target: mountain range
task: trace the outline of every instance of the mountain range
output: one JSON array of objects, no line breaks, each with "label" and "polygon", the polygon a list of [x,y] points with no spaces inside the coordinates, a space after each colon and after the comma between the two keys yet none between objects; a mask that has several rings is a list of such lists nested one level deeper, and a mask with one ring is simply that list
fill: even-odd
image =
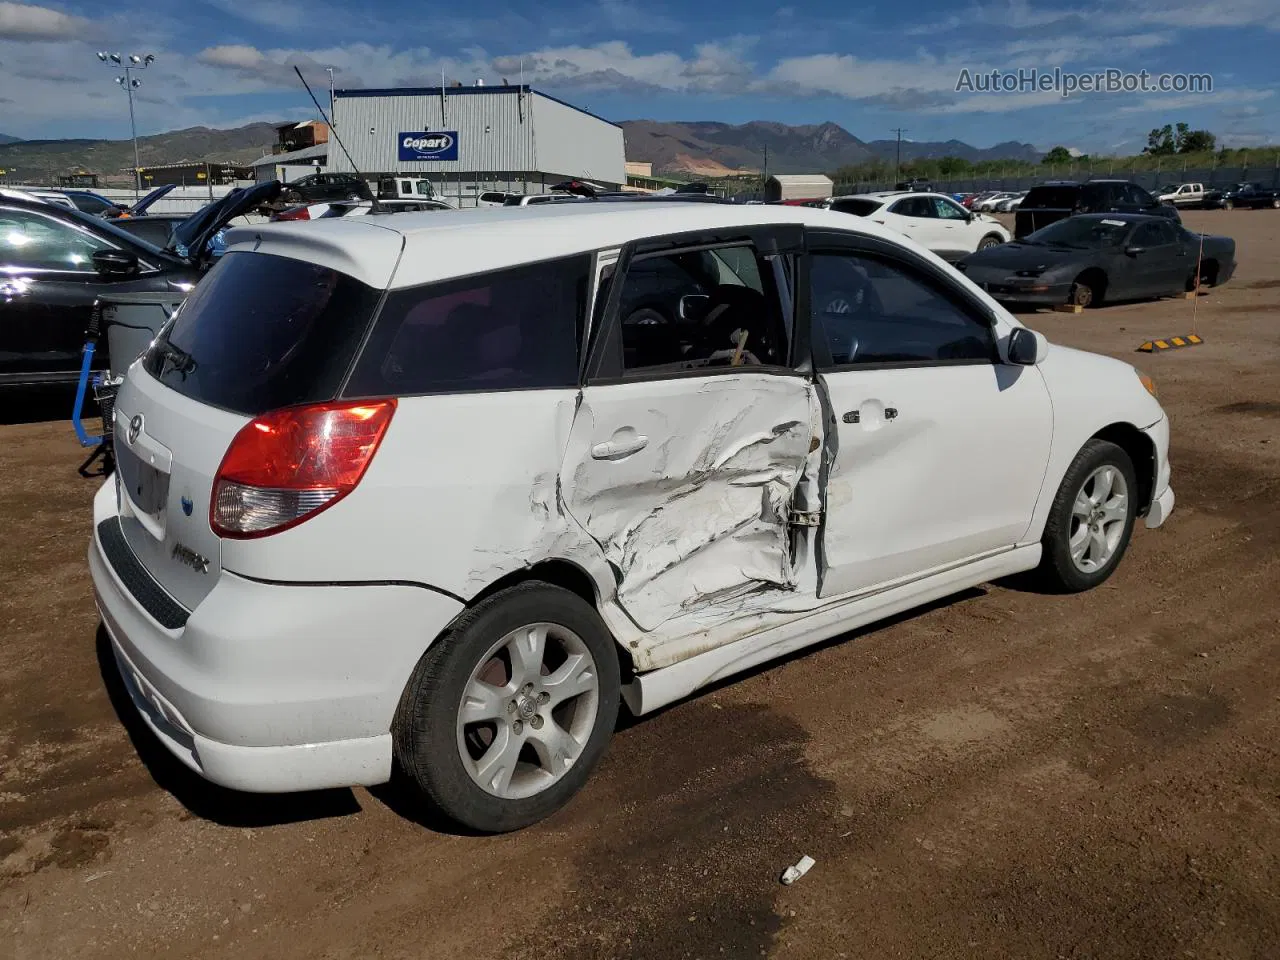
[{"label": "mountain range", "polygon": [[4,134],[0,134],[0,145],[10,143],[18,142],[20,138],[10,136]]},{"label": "mountain range", "polygon": [[[82,169],[128,183],[134,159],[132,141],[77,139],[55,140],[13,140],[7,143],[0,137],[0,169],[6,169],[11,182],[55,181],[56,176]],[[138,138],[139,163],[144,167],[190,160],[244,164],[260,158],[276,141],[276,131],[270,123],[255,123],[231,129],[196,127]]]},{"label": "mountain range", "polygon": [[[648,120],[622,121],[628,160],[653,162],[655,173],[714,176],[740,172],[758,173],[766,166],[770,173],[828,172],[844,166],[864,163],[878,158],[892,161],[899,147],[896,140],[863,141],[835,123],[794,126],[761,120],[738,125],[707,121],[673,123]],[[998,159],[1037,161],[1041,155],[1031,144],[1009,141],[987,148],[978,148],[957,140],[930,142],[902,140],[901,147],[902,161],[952,156],[974,161]]]},{"label": "mountain range", "polygon": [[[652,162],[655,174],[709,177],[741,172],[758,173],[765,168],[772,173],[826,172],[876,159],[892,160],[899,146],[895,140],[862,141],[836,123],[794,126],[761,120],[738,125],[715,122],[666,122],[635,120],[622,122],[627,159]],[[46,180],[79,169],[95,172],[106,178],[128,180],[134,152],[130,140],[20,140],[0,134],[0,169],[6,169],[11,182]],[[139,155],[142,166],[201,160],[245,164],[269,152],[277,137],[269,123],[256,123],[232,129],[192,128],[139,138]],[[955,156],[974,161],[997,159],[1037,161],[1041,155],[1031,144],[1010,141],[981,149],[957,140],[927,142],[902,140],[902,160]]]}]

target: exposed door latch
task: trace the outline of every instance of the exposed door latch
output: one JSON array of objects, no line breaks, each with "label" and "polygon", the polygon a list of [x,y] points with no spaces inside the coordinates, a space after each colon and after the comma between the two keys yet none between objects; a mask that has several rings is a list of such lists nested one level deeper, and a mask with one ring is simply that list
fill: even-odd
[{"label": "exposed door latch", "polygon": [[845,424],[858,424],[860,421],[860,412],[857,410],[853,410],[843,414],[842,419]]},{"label": "exposed door latch", "polygon": [[793,526],[816,527],[820,525],[822,514],[821,510],[815,511],[802,511],[792,508],[788,514],[788,523]]},{"label": "exposed door latch", "polygon": [[898,410],[894,407],[886,407],[884,411],[885,420],[892,420],[897,418],[898,414]]}]

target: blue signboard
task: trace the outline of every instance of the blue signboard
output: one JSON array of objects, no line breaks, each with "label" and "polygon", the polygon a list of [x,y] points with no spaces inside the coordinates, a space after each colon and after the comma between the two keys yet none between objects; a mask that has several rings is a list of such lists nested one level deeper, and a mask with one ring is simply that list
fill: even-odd
[{"label": "blue signboard", "polygon": [[402,132],[398,134],[398,160],[403,161],[456,161],[458,157],[458,135],[456,131],[436,131],[434,132]]}]

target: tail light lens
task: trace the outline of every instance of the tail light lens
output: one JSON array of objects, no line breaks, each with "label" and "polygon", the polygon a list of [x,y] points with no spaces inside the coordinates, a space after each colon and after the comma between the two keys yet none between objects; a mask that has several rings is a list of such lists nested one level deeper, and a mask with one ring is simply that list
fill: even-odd
[{"label": "tail light lens", "polygon": [[261,415],[239,431],[224,457],[214,481],[210,510],[210,526],[220,537],[247,538],[276,533],[296,525],[333,505],[355,489],[368,467],[388,427],[397,405],[394,399],[365,401],[335,402],[288,408]]},{"label": "tail light lens", "polygon": [[300,206],[284,210],[275,215],[274,219],[277,221],[306,221],[311,219],[309,208],[305,206]]}]

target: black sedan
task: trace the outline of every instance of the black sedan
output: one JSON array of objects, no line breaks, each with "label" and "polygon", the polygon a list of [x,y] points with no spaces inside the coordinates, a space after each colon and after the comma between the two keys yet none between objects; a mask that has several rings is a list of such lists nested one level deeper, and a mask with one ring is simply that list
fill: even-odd
[{"label": "black sedan", "polygon": [[1043,305],[1074,304],[1084,307],[1099,306],[1104,300],[1132,300],[1174,295],[1194,288],[1198,262],[1200,285],[1218,285],[1227,282],[1235,268],[1235,243],[1231,238],[1195,234],[1164,217],[1134,214],[1095,214],[1074,216],[1049,225],[1025,237],[966,256],[957,266],[975,283],[1001,302]]},{"label": "black sedan", "polygon": [[1223,188],[1214,188],[1205,193],[1204,206],[1231,209],[1238,207],[1255,209],[1268,208],[1280,209],[1280,189],[1265,186],[1257,182],[1243,182]]},{"label": "black sedan", "polygon": [[[234,204],[220,199],[178,225],[167,250],[128,233],[113,222],[75,210],[35,200],[0,195],[0,388],[76,382],[94,300],[103,294],[188,291],[211,262],[210,241],[223,225],[261,198],[262,188],[279,190],[278,183],[240,192]],[[94,359],[94,369],[107,369],[108,359],[104,341]]]}]

